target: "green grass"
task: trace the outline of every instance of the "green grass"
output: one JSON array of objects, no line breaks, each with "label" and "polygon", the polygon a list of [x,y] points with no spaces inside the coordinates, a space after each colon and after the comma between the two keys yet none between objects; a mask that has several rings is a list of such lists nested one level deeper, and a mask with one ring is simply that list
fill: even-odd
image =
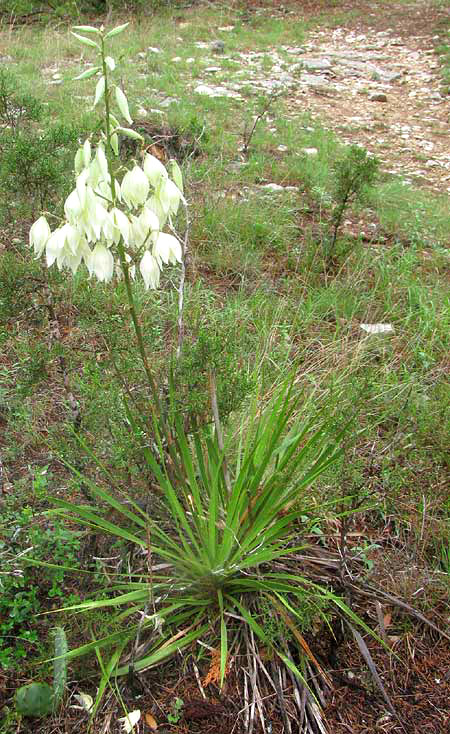
[{"label": "green grass", "polygon": [[[177,103],[146,119],[156,128],[166,127],[197,140],[197,155],[187,156],[182,164],[192,219],[185,304],[185,363],[180,390],[184,398],[208,411],[206,368],[221,352],[226,371],[218,388],[223,406],[231,391],[236,402],[224,425],[230,441],[245,421],[252,395],[257,392],[263,405],[291,369],[295,372],[303,417],[314,416],[326,402],[344,419],[354,408],[360,435],[345,449],[351,460],[326,472],[312,492],[311,505],[337,500],[344,486],[350,495],[365,492],[371,508],[360,520],[375,538],[389,517],[405,531],[411,555],[430,558],[433,528],[438,527],[442,542],[441,565],[447,568],[450,506],[446,486],[449,389],[446,380],[449,342],[448,265],[444,248],[448,245],[448,199],[406,186],[394,177],[384,175],[348,213],[349,218],[377,225],[372,240],[343,233],[332,268],[324,261],[323,238],[329,230],[334,179],[333,165],[343,151],[338,137],[306,114],[291,119],[285,98],[276,100],[256,128],[246,161],[240,151],[245,129],[262,103],[257,95],[243,93],[244,101],[195,97],[192,91],[205,64],[224,65],[226,78],[235,75],[233,60],[240,50],[265,50],[279,44],[302,44],[306,25],[256,16],[247,21],[235,11],[207,7],[179,11],[189,26],[175,25],[166,13],[138,21],[116,42],[114,56],[125,55],[121,72],[133,113],[139,106],[159,108],[163,96],[177,97]],[[1,209],[0,302],[0,417],[3,433],[2,459],[14,498],[8,511],[8,528],[20,513],[24,487],[31,486],[42,467],[50,467],[46,491],[49,496],[79,496],[83,486],[61,464],[61,458],[94,478],[97,470],[88,457],[80,458],[59,357],[64,356],[68,383],[81,408],[81,434],[115,475],[121,489],[138,499],[147,496],[149,479],[141,440],[130,433],[120,385],[109,351],[114,350],[116,366],[145,412],[148,396],[127,316],[126,296],[122,283],[113,288],[92,283],[82,272],[75,279],[51,270],[48,277],[62,332],[61,340],[50,339],[45,269],[32,259],[26,240],[34,202],[18,195]],[[40,130],[56,118],[84,129],[96,116],[80,98],[90,94],[95,83],[71,82],[89,56],[63,27],[47,30],[38,27],[1,35],[2,47],[13,58],[12,71],[46,106],[45,118],[33,127]],[[176,343],[177,271],[165,270],[161,291],[146,293],[136,284],[146,344],[154,369],[164,382]],[[217,35],[225,40],[227,61],[195,46],[195,41],[208,41]],[[393,335],[368,336],[360,328],[360,323],[392,323]],[[64,76],[62,85],[48,85],[41,70],[52,67]],[[271,192],[262,188],[267,182],[296,187],[293,191]],[[205,364],[196,346],[204,333],[209,339]],[[138,57],[149,45],[163,48],[163,54]],[[423,517],[418,503],[426,498],[426,528],[421,538]],[[215,33],[218,26],[235,24],[233,33]],[[305,156],[301,148],[317,148],[317,156]],[[326,538],[327,516],[318,525]],[[40,513],[40,498],[33,498],[33,508]]]}]

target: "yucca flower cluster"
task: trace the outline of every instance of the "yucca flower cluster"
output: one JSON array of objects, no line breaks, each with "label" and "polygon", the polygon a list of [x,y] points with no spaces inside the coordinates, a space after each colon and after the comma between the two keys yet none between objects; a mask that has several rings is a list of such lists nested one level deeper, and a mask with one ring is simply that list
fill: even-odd
[{"label": "yucca flower cluster", "polygon": [[100,36],[99,43],[74,33],[81,42],[98,48],[103,64],[82,74],[77,78],[87,78],[103,71],[96,86],[94,107],[105,97],[106,119],[106,133],[93,150],[90,140],[86,140],[75,156],[76,185],[64,203],[65,221],[52,232],[45,216],[41,216],[32,226],[30,232],[30,244],[38,258],[44,253],[49,267],[55,263],[59,269],[68,268],[75,274],[81,263],[85,264],[91,276],[95,275],[99,281],[110,282],[115,273],[120,278],[124,265],[132,277],[136,275],[137,266],[147,288],[158,288],[161,270],[164,264],[181,262],[182,250],[179,240],[173,235],[162,231],[167,224],[171,225],[183,199],[181,171],[176,161],[171,161],[171,179],[165,166],[155,157],[146,153],[141,166],[136,163],[132,169],[112,174],[111,156],[118,156],[118,135],[123,134],[136,139],[141,137],[133,130],[121,127],[111,111],[112,93],[122,116],[131,124],[128,102],[120,87],[108,84],[108,71],[114,71],[115,63],[111,57],[104,55],[104,42],[108,36],[114,35],[124,28],[115,29],[105,36],[99,30],[89,26],[79,27],[86,32]]}]

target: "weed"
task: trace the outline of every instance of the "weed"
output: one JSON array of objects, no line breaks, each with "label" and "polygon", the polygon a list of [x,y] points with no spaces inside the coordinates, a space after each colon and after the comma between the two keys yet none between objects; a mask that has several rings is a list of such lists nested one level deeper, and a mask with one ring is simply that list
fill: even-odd
[{"label": "weed", "polygon": [[20,84],[14,75],[6,70],[0,68],[0,125],[9,127],[15,134],[22,125],[28,122],[35,122],[41,120],[43,113],[43,106],[39,99],[24,91],[20,91]]},{"label": "weed", "polygon": [[183,699],[176,697],[173,701],[171,705],[171,712],[167,715],[167,719],[170,724],[177,724],[181,719],[183,715],[184,703]]},{"label": "weed", "polygon": [[59,204],[64,194],[68,193],[67,170],[71,168],[81,129],[73,125],[57,124],[48,128],[42,134],[19,130],[13,134],[4,130],[0,137],[0,151],[2,155],[0,167],[0,188],[8,195],[15,195],[31,204],[31,212],[41,209],[46,209],[52,204]]},{"label": "weed", "polygon": [[369,156],[367,151],[356,146],[350,146],[343,156],[337,160],[334,166],[335,183],[333,192],[335,204],[331,217],[332,223],[332,233],[325,237],[323,242],[325,258],[329,264],[334,256],[338,232],[343,220],[344,214],[352,202],[360,198],[366,189],[374,183],[379,164],[376,158]]}]

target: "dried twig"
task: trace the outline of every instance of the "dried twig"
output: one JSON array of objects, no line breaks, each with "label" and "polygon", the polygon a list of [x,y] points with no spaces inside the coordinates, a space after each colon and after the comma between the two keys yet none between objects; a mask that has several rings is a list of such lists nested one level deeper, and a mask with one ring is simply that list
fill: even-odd
[{"label": "dried twig", "polygon": [[201,694],[203,699],[206,700],[207,698],[200,677],[198,668],[194,660],[193,663],[193,668],[195,677]]},{"label": "dried twig", "polygon": [[250,130],[248,131],[247,123],[244,130],[244,136],[242,149],[242,153],[247,157],[248,157],[249,148],[251,141],[256,129],[258,123],[265,115],[269,109],[275,99],[279,96],[279,92],[273,92],[266,100],[260,112],[256,115],[252,126]]}]

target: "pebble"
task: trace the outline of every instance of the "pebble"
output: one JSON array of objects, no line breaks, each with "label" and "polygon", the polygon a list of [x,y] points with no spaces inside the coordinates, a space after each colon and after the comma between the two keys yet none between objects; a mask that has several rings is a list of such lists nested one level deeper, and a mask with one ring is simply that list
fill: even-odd
[{"label": "pebble", "polygon": [[269,183],[264,185],[260,188],[271,191],[276,192],[284,191],[284,187],[278,184],[274,183]]},{"label": "pebble", "polygon": [[309,148],[303,148],[302,147],[301,152],[308,156],[314,156],[318,155],[318,149],[313,147]]},{"label": "pebble", "polygon": [[387,97],[385,93],[379,92],[371,92],[368,97],[369,101],[376,102],[383,102],[383,103],[387,102]]},{"label": "pebble", "polygon": [[223,41],[221,40],[215,40],[210,43],[210,47],[213,52],[219,54],[220,54],[224,53],[225,49],[225,45]]},{"label": "pebble", "polygon": [[147,48],[147,52],[157,54],[161,54],[163,53],[162,50],[156,47],[152,47],[150,46]]},{"label": "pebble", "polygon": [[331,63],[329,59],[325,58],[321,59],[322,58],[311,58],[309,59],[305,59],[301,62],[304,68],[309,71],[314,71],[316,70],[321,71],[326,70],[331,68]]},{"label": "pebble", "polygon": [[169,97],[164,100],[160,102],[160,106],[166,108],[170,106],[172,104],[177,102],[179,101],[175,98],[173,97]]},{"label": "pebble", "polygon": [[237,93],[223,87],[213,87],[203,84],[199,84],[194,90],[195,93],[211,97],[227,97],[232,98],[241,99],[241,96]]}]

